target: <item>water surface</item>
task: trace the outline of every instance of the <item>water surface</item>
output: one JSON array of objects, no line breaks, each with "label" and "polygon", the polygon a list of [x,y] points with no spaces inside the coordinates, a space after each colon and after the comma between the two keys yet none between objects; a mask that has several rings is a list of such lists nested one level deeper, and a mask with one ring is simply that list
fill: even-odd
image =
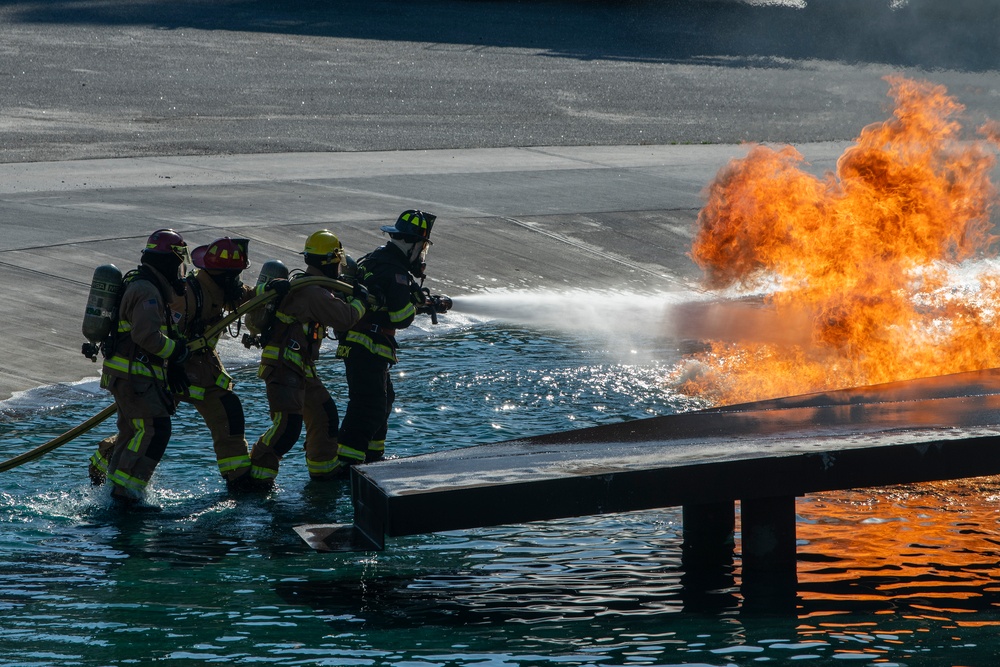
[{"label": "water surface", "polygon": [[[797,500],[799,551],[797,610],[790,614],[755,614],[741,608],[739,558],[709,591],[694,596],[682,586],[680,508],[390,539],[385,552],[323,555],[310,550],[291,529],[295,524],[351,520],[347,483],[309,483],[300,448],[285,458],[276,491],[264,497],[231,498],[217,473],[206,430],[193,410],[184,407],[175,419],[175,436],[152,484],[150,501],[162,511],[125,516],[112,510],[105,490],[90,487],[85,464],[96,440],[111,432],[111,422],[35,461],[0,475],[0,665],[253,664],[292,665],[663,665],[826,664],[844,660],[860,665],[994,665],[999,657],[1000,543],[995,505],[1000,487],[994,479],[815,495]],[[663,380],[681,355],[668,344],[617,347],[614,339],[449,317],[447,322],[408,332],[394,378],[399,399],[386,451],[396,457],[695,409],[701,404],[678,394]],[[41,444],[99,411],[109,400],[92,382],[43,390],[4,403],[0,457],[8,458]],[[237,378],[253,437],[268,427],[262,388],[252,371],[253,354],[228,340],[222,349]],[[320,369],[336,396],[345,396],[342,366],[325,356]]]}]

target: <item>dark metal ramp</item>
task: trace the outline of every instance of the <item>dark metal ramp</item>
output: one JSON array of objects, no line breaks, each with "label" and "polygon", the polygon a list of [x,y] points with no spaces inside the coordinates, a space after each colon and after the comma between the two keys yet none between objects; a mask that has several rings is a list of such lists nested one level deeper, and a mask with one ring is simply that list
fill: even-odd
[{"label": "dark metal ramp", "polygon": [[[744,566],[780,567],[789,560],[789,520],[791,558],[794,568],[794,497],[813,492],[1000,474],[1000,369],[789,398],[615,424],[381,462],[353,469],[351,482],[355,514],[353,525],[309,524],[295,529],[316,550],[382,549],[387,537],[675,506],[685,507],[685,542],[689,542],[688,514],[706,516],[697,508],[730,508],[735,500],[743,503]],[[778,546],[763,544],[755,557],[752,536],[759,527],[768,539],[781,534]]]}]

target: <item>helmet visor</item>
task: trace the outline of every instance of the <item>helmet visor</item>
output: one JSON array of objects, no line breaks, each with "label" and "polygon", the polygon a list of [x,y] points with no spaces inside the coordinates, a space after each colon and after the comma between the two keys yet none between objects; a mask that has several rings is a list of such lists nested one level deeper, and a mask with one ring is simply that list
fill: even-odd
[{"label": "helmet visor", "polygon": [[344,252],[342,248],[338,248],[319,256],[322,257],[321,265],[325,266],[330,265],[338,265],[344,260]]},{"label": "helmet visor", "polygon": [[345,255],[343,248],[339,248],[323,254],[312,253],[305,251],[298,253],[311,262],[320,266],[336,265],[343,262]]},{"label": "helmet visor", "polygon": [[191,257],[186,244],[170,245],[171,251],[180,259],[182,264],[191,264]]}]

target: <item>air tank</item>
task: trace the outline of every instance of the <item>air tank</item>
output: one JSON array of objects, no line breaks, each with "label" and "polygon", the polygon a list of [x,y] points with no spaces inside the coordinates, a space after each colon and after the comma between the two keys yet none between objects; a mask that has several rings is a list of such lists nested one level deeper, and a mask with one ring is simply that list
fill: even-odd
[{"label": "air tank", "polygon": [[94,272],[86,306],[82,327],[82,332],[85,338],[94,344],[100,344],[111,332],[116,323],[120,298],[122,290],[123,276],[121,271],[112,264],[97,266]]},{"label": "air tank", "polygon": [[269,260],[262,265],[258,276],[257,283],[258,286],[269,282],[273,279],[287,279],[289,276],[289,271],[285,265],[279,260]]},{"label": "air tank", "polygon": [[[244,336],[243,342],[245,346],[250,347],[255,344],[254,340],[266,326],[267,321],[272,317],[276,308],[274,300],[265,305],[247,313],[244,318],[244,322],[251,333],[250,337]],[[267,260],[261,267],[257,280],[256,286],[265,285],[273,279],[288,279],[290,270],[279,260]]]},{"label": "air tank", "polygon": [[357,269],[357,262],[349,255],[345,255],[345,258],[340,270],[340,278],[346,282],[353,283],[356,277]]},{"label": "air tank", "polygon": [[82,325],[82,332],[88,342],[83,344],[82,353],[95,363],[102,344],[116,327],[120,300],[123,289],[123,274],[117,267],[111,264],[96,267],[93,276]]}]

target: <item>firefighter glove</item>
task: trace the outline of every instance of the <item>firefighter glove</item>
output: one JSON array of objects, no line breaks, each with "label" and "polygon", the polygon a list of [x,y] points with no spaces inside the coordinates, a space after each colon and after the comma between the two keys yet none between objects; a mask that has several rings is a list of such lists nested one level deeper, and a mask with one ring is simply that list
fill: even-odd
[{"label": "firefighter glove", "polygon": [[166,371],[167,386],[170,392],[174,394],[184,394],[190,386],[190,381],[181,363],[174,362],[168,364]]},{"label": "firefighter glove", "polygon": [[168,358],[167,358],[171,365],[181,365],[190,355],[190,350],[186,341],[182,339],[176,339],[174,349]]},{"label": "firefighter glove", "polygon": [[359,282],[355,282],[353,288],[352,296],[367,306],[369,303],[369,292],[365,285]]},{"label": "firefighter glove", "polygon": [[269,281],[266,285],[266,289],[275,292],[279,301],[285,297],[290,290],[290,282],[286,279],[276,278]]}]

